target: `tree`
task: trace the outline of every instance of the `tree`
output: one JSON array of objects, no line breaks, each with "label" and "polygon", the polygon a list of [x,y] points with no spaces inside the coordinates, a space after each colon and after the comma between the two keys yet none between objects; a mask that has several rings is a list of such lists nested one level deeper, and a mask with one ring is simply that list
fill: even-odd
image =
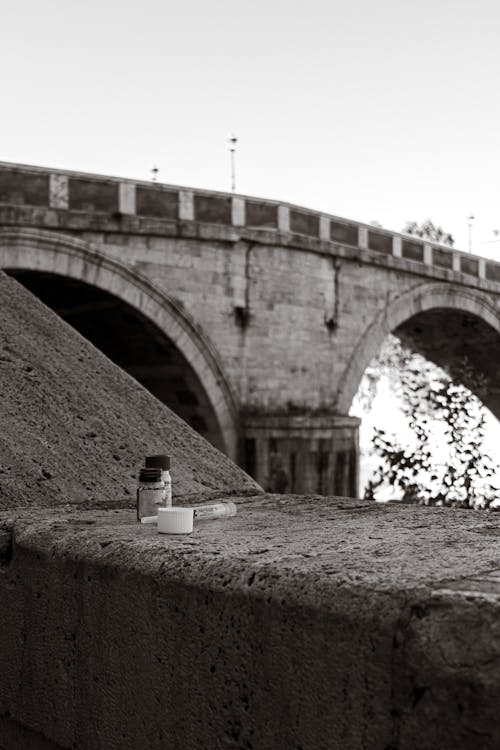
[{"label": "tree", "polygon": [[441,226],[436,226],[430,219],[426,219],[421,225],[414,221],[406,223],[403,232],[409,234],[438,243],[450,246],[454,246],[454,239],[452,235],[444,231]]},{"label": "tree", "polygon": [[[374,374],[385,375],[390,379],[393,390],[399,397],[402,410],[413,433],[413,445],[404,445],[394,436],[381,429],[375,429],[373,441],[374,452],[381,458],[381,463],[367,487],[364,498],[374,499],[377,491],[385,482],[401,491],[403,501],[431,505],[459,506],[466,508],[488,507],[494,500],[499,499],[498,491],[490,482],[498,468],[484,449],[486,412],[480,400],[471,391],[481,395],[486,387],[485,378],[475,372],[468,361],[464,360],[446,372],[405,347],[392,335],[372,368],[360,397],[365,409],[373,396]],[[436,451],[433,445],[433,424],[441,424],[440,441],[447,443],[448,453],[444,463],[436,461]]]},{"label": "tree", "polygon": [[[414,437],[411,444],[404,445],[395,436],[380,428],[374,430],[372,448],[382,461],[365,490],[365,497],[374,499],[377,491],[386,483],[400,490],[404,502],[414,502],[430,505],[458,505],[462,507],[487,507],[495,500],[500,499],[499,491],[490,481],[498,471],[498,467],[484,449],[486,426],[486,411],[479,399],[486,388],[485,379],[474,371],[467,359],[446,372],[403,346],[396,337],[389,335],[380,354],[368,367],[357,395],[356,401],[364,412],[369,411],[382,376],[387,377]],[[435,242],[453,246],[454,238],[428,219],[421,224],[407,221],[404,232]],[[438,461],[433,439],[438,423],[441,431],[440,440],[448,449],[445,461]]]}]

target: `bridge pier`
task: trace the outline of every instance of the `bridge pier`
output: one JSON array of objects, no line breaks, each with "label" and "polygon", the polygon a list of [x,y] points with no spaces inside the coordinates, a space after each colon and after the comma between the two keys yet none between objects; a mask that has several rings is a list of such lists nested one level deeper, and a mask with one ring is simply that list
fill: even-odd
[{"label": "bridge pier", "polygon": [[286,415],[247,414],[243,422],[243,436],[241,448],[241,465],[262,486],[269,492],[330,495],[358,497],[359,456],[359,418],[329,414],[294,413]]}]

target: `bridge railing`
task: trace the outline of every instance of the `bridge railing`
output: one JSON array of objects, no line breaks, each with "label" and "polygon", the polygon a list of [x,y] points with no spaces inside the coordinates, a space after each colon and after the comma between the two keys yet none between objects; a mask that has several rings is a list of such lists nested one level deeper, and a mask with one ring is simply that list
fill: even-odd
[{"label": "bridge railing", "polygon": [[106,214],[117,216],[134,216],[172,222],[189,221],[301,236],[416,262],[465,274],[475,278],[500,283],[500,263],[409,235],[276,201],[214,191],[209,191],[149,182],[0,162],[0,204],[46,207],[56,210]]}]

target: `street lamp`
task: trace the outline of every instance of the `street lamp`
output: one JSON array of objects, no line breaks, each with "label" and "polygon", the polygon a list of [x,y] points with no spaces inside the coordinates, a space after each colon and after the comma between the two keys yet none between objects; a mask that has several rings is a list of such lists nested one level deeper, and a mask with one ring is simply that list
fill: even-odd
[{"label": "street lamp", "polygon": [[474,215],[470,214],[467,218],[468,224],[468,229],[469,249],[469,253],[473,252],[472,251],[472,230],[473,222],[475,218]]},{"label": "street lamp", "polygon": [[231,190],[234,194],[235,190],[235,154],[237,141],[237,137],[231,132],[227,140],[229,144],[230,157],[231,169]]}]

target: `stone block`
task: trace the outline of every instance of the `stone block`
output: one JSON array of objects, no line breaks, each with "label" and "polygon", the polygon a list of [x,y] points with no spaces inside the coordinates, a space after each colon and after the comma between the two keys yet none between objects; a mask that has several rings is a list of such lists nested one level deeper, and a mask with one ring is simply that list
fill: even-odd
[{"label": "stone block", "polygon": [[239,509],[234,518],[198,523],[190,537],[159,536],[153,527],[136,525],[132,511],[12,511],[0,517],[0,525],[12,535],[13,557],[0,573],[0,725],[15,742],[5,750],[38,750],[164,747],[204,750],[222,745],[270,750],[345,748],[360,750],[435,748],[442,750],[478,750],[496,750],[500,743],[498,716],[500,681],[496,667],[500,654],[500,576],[491,561],[495,559],[500,520],[493,514],[377,504],[343,499],[276,495],[234,499]]},{"label": "stone block", "polygon": [[434,246],[432,249],[432,263],[437,266],[444,268],[451,269],[453,268],[453,253],[452,249],[448,250]]},{"label": "stone block", "polygon": [[246,199],[246,225],[252,227],[264,227],[277,228],[278,224],[277,211],[277,206],[274,204],[262,202],[254,201]]},{"label": "stone block", "polygon": [[288,206],[280,205],[278,208],[278,227],[279,231],[287,233],[290,232],[290,210]]},{"label": "stone block", "polygon": [[182,221],[194,221],[194,196],[192,191],[184,190],[179,190],[179,219]]},{"label": "stone block", "polygon": [[136,186],[132,183],[128,182],[119,183],[119,212],[123,214],[129,214],[134,215],[136,212]]},{"label": "stone block", "polygon": [[232,203],[231,198],[224,196],[213,196],[194,193],[194,213],[196,221],[220,224],[232,224]]},{"label": "stone block", "polygon": [[68,206],[71,210],[113,213],[118,211],[118,183],[81,178],[69,177],[68,197]]},{"label": "stone block", "polygon": [[402,257],[407,258],[411,260],[422,262],[424,261],[424,245],[421,243],[402,239]]},{"label": "stone block", "polygon": [[245,200],[238,196],[233,196],[232,201],[231,212],[231,222],[233,226],[244,226],[246,222],[245,221]]},{"label": "stone block", "polygon": [[318,237],[319,235],[319,218],[317,214],[303,212],[296,209],[290,209],[290,231],[302,234]]},{"label": "stone block", "polygon": [[155,186],[147,187],[138,185],[136,189],[136,202],[137,206],[136,210],[138,215],[150,216],[173,221],[177,220],[179,209],[179,195],[177,191],[173,190],[167,190],[160,186]]},{"label": "stone block", "polygon": [[34,172],[32,173],[20,171],[16,169],[0,169],[0,203],[7,203],[15,205],[49,206],[49,178],[48,174]]},{"label": "stone block", "polygon": [[478,259],[471,256],[461,255],[460,258],[460,271],[469,275],[474,276],[478,276],[479,267],[478,264]]},{"label": "stone block", "polygon": [[368,230],[368,245],[369,249],[388,254],[392,254],[392,248],[393,238],[391,235],[374,230]]},{"label": "stone block", "polygon": [[63,174],[51,173],[49,176],[49,189],[50,197],[49,199],[51,208],[66,210],[69,204],[68,185],[68,177]]}]

